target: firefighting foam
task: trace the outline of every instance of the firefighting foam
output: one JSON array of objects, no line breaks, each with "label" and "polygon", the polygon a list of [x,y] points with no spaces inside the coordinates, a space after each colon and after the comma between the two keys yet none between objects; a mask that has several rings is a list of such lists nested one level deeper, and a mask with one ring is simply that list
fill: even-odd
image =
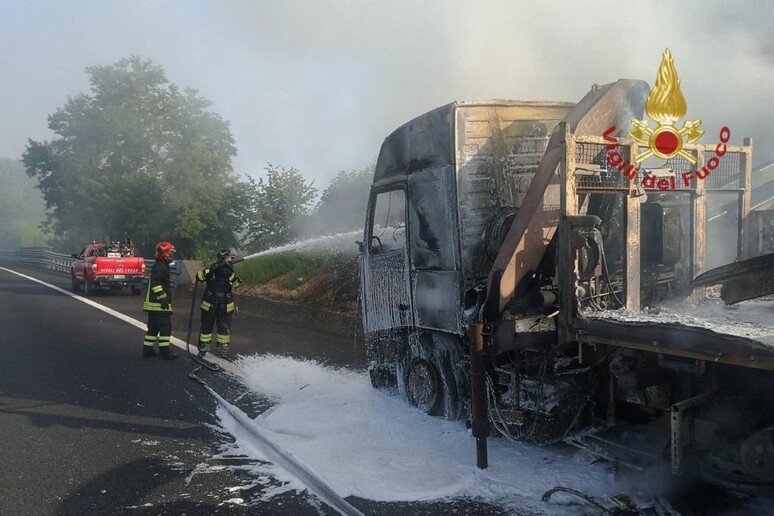
[{"label": "firefighting foam", "polygon": [[[485,473],[470,465],[470,433],[462,422],[446,421],[423,414],[388,392],[372,389],[366,373],[328,367],[316,362],[272,355],[239,358],[235,366],[247,387],[277,404],[254,420],[271,440],[307,466],[342,496],[352,496],[381,501],[412,501],[468,497],[499,504],[507,508],[545,513],[546,507],[539,499],[545,491],[560,483],[597,495],[609,494],[622,488],[605,467],[584,452],[541,448],[530,444],[516,444],[503,440],[493,441],[491,447],[498,458]],[[225,408],[217,411],[224,430],[236,438],[223,455],[243,454],[256,459],[254,474],[269,474],[287,485],[268,494],[307,489],[286,471],[265,462],[267,454],[242,431]],[[556,514],[573,514],[577,506],[558,509]],[[513,468],[512,464],[541,464],[538,468]]]}]

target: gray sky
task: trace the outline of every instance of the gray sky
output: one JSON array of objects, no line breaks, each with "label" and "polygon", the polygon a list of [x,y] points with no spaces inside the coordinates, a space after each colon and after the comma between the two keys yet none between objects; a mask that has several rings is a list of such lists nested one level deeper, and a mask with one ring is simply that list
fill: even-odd
[{"label": "gray sky", "polygon": [[163,66],[172,83],[195,88],[214,103],[212,109],[229,121],[240,154],[234,164],[238,172],[260,177],[267,162],[297,169],[323,187],[338,171],[364,167],[374,159],[385,136],[411,118],[450,101],[495,98],[579,101],[593,83],[607,83],[622,77],[643,79],[653,85],[663,49],[670,46],[688,105],[687,119],[702,118],[706,132],[703,142],[714,141],[722,124],[732,127],[732,143],[741,143],[742,135],[755,138],[755,162],[774,159],[774,2],[659,1],[651,2],[593,2],[364,0],[360,1],[112,0],[0,0],[0,157],[19,158],[28,139],[51,138],[45,118],[72,95],[89,90],[86,66],[110,64],[133,53]]}]

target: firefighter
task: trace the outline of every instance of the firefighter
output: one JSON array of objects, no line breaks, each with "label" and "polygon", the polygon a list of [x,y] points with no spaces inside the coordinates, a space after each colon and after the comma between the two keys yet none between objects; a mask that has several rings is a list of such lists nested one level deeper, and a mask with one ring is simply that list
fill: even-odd
[{"label": "firefighter", "polygon": [[217,339],[216,354],[222,358],[227,358],[228,352],[232,315],[236,308],[235,302],[232,290],[240,285],[241,281],[234,272],[232,261],[235,256],[227,249],[220,249],[217,253],[217,260],[209,266],[197,272],[196,277],[197,281],[207,283],[201,306],[201,323],[198,343],[199,357],[204,357],[211,347],[213,326],[217,323]]},{"label": "firefighter", "polygon": [[[170,263],[173,259],[175,248],[170,242],[162,241],[156,245],[155,263],[151,271],[145,300],[143,304],[143,311],[148,312],[148,327],[144,340],[142,357],[152,357],[158,354],[162,358],[175,359],[179,355],[170,348],[171,330],[171,316],[173,312],[170,281]],[[157,340],[159,352],[157,353],[154,347]]]}]

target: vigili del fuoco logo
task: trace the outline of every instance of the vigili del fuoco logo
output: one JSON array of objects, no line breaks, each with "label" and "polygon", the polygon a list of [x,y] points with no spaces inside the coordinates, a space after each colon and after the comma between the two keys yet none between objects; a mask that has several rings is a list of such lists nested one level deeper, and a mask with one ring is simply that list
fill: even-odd
[{"label": "vigili del fuoco logo", "polygon": [[[669,48],[664,52],[657,76],[655,85],[649,93],[645,106],[645,114],[657,124],[653,129],[646,120],[631,119],[633,129],[628,133],[639,145],[647,147],[645,151],[638,153],[634,158],[634,163],[625,160],[616,149],[618,139],[611,136],[616,130],[615,126],[610,127],[603,134],[604,140],[609,143],[607,161],[609,166],[619,171],[630,180],[636,179],[639,171],[637,164],[652,156],[667,160],[679,155],[692,164],[696,164],[696,157],[684,149],[684,145],[696,142],[705,132],[699,129],[703,121],[699,119],[684,122],[681,128],[676,127],[687,111],[687,104],[680,88],[680,83]],[[694,176],[700,180],[705,179],[719,164],[720,160],[726,153],[731,133],[729,127],[723,126],[719,133],[719,142],[715,149],[715,154],[697,172],[691,170],[680,173],[684,187],[688,187]],[[642,184],[646,188],[666,190],[676,188],[675,174],[658,178],[654,175],[643,174]]]}]

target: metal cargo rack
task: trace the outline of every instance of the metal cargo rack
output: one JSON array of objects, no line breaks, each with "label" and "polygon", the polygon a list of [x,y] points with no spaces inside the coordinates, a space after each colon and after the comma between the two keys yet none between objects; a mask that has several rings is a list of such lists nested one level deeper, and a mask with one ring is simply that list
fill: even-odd
[{"label": "metal cargo rack", "polygon": [[[695,164],[682,157],[672,162],[679,172],[692,172],[691,182],[686,188],[680,179],[680,189],[644,189],[641,182],[645,171],[638,169],[636,177],[630,180],[620,171],[607,163],[607,155],[616,150],[625,162],[638,153],[638,144],[632,139],[620,139],[614,144],[602,137],[574,136],[565,125],[558,129],[564,132],[564,158],[559,168],[560,184],[560,210],[559,241],[563,243],[558,254],[559,288],[564,309],[560,311],[558,324],[560,343],[605,344],[700,360],[774,370],[774,348],[753,338],[720,334],[705,328],[679,324],[647,323],[649,324],[583,317],[578,313],[575,287],[577,263],[570,242],[573,228],[585,222],[580,208],[587,193],[623,195],[625,210],[623,233],[625,243],[623,277],[623,307],[630,312],[640,312],[640,236],[641,198],[642,192],[690,196],[689,256],[690,274],[692,279],[705,271],[707,221],[706,210],[707,196],[717,193],[734,193],[738,194],[739,258],[750,257],[750,206],[752,162],[752,140],[746,137],[742,146],[727,145],[727,150],[716,169],[703,179],[697,179],[696,174],[714,154],[716,145],[688,144],[682,148],[696,159]],[[694,300],[702,300],[704,293],[701,288],[694,293]]]}]

